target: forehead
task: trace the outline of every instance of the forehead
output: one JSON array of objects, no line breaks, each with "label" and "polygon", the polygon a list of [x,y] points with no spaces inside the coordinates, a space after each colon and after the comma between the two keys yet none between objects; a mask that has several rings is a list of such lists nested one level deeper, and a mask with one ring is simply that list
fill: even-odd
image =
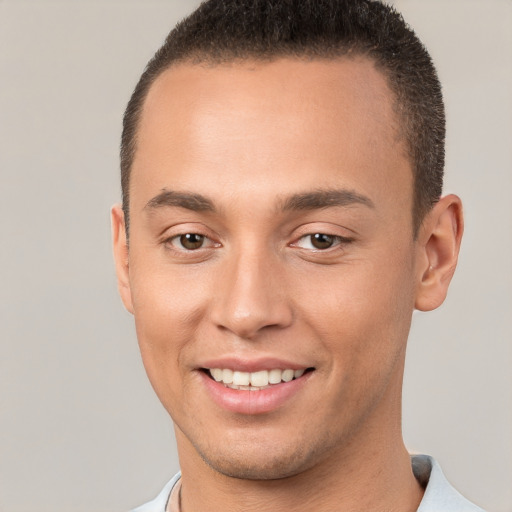
[{"label": "forehead", "polygon": [[393,174],[393,180],[404,181],[407,189],[412,177],[405,153],[398,136],[399,130],[393,107],[393,96],[382,73],[378,71],[370,60],[363,58],[343,58],[336,60],[316,60],[282,59],[270,62],[247,61],[216,65],[177,64],[161,74],[149,90],[140,119],[130,192],[135,201],[134,195],[150,196],[163,188],[204,189],[220,186],[235,193],[244,182],[246,190],[259,180],[270,180],[276,185],[273,190],[292,191],[294,187],[312,186],[320,179],[322,186],[338,186],[340,177],[346,180],[345,187],[361,189],[373,182],[385,189],[390,186],[388,172]]}]

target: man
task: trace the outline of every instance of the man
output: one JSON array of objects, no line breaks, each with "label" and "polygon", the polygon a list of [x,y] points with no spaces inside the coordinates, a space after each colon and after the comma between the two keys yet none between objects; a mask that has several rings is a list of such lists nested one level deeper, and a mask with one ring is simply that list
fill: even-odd
[{"label": "man", "polygon": [[413,309],[433,310],[443,302],[456,265],[463,227],[461,202],[456,195],[441,196],[444,155],[444,111],[438,78],[426,50],[396,12],[379,2],[360,0],[209,0],[173,30],[140,79],[125,112],[121,154],[123,204],[112,209],[114,248],[120,293],[127,309],[134,314],[142,357],[152,385],[174,422],[181,470],[156,499],[137,511],[374,511],[479,511],[448,485],[435,461],[425,456],[409,457],[401,436],[401,390],[406,345]]}]

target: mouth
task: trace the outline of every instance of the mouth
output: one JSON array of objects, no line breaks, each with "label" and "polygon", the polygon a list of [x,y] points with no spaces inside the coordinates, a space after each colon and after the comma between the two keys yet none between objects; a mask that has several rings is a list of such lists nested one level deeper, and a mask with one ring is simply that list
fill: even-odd
[{"label": "mouth", "polygon": [[227,368],[203,368],[202,370],[208,377],[230,389],[249,391],[261,391],[283,383],[287,383],[300,378],[305,374],[314,370],[313,367],[300,369],[274,369],[249,372],[234,370]]}]

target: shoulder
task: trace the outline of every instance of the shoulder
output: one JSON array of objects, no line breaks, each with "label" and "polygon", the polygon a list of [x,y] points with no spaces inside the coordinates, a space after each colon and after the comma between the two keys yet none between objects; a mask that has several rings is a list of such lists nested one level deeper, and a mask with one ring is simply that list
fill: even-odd
[{"label": "shoulder", "polygon": [[426,485],[423,498],[417,512],[484,512],[482,509],[469,501],[453,488],[444,475],[438,463],[431,457],[424,455],[415,455],[411,457],[413,471],[417,479],[421,484]]},{"label": "shoulder", "polygon": [[155,499],[151,501],[136,508],[130,512],[165,512],[169,498],[171,494],[173,488],[179,480],[182,474],[177,473],[165,486]]}]

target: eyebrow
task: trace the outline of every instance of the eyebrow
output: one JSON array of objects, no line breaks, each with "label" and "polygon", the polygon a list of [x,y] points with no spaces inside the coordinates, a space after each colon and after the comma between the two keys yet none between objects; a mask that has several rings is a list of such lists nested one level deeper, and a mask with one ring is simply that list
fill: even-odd
[{"label": "eyebrow", "polygon": [[201,212],[207,211],[212,212],[216,210],[212,201],[204,196],[195,193],[181,192],[164,189],[162,192],[148,201],[144,208],[149,210],[156,209],[163,207],[179,207],[194,211]]},{"label": "eyebrow", "polygon": [[332,189],[322,190],[323,189],[310,192],[295,194],[285,200],[281,207],[282,211],[305,210],[313,210],[339,206],[344,207],[359,204],[367,207],[373,209],[375,208],[374,204],[370,198],[348,189]]},{"label": "eyebrow", "polygon": [[[371,199],[354,191],[345,189],[322,189],[309,192],[298,193],[284,199],[278,209],[285,212],[290,211],[310,210],[321,209],[332,207],[346,207],[356,204],[360,204],[369,208],[375,208],[374,204]],[[181,192],[164,189],[161,193],[149,200],[144,209],[152,210],[164,207],[179,207],[198,212],[215,212],[216,208],[212,200],[200,194],[187,192]]]}]

